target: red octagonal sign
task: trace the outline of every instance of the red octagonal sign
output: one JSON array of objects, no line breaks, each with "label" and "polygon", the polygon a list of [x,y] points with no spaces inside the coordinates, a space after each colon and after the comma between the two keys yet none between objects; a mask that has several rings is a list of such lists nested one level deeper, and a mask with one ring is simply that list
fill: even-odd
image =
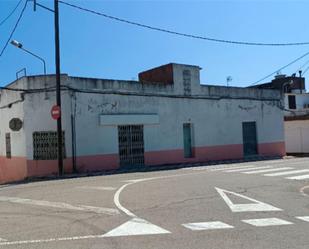
[{"label": "red octagonal sign", "polygon": [[61,110],[59,106],[58,105],[54,105],[51,110],[51,115],[54,120],[58,120],[59,119],[61,114]]}]

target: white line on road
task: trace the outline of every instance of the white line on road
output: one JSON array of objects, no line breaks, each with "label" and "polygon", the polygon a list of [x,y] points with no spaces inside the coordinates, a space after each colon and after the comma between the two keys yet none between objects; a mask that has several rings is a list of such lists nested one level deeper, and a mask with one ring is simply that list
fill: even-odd
[{"label": "white line on road", "polygon": [[0,238],[0,242],[8,241],[6,239]]},{"label": "white line on road", "polygon": [[82,189],[97,190],[103,190],[112,191],[116,189],[115,187],[108,187],[92,186],[79,186],[75,188]]},{"label": "white line on road", "polygon": [[274,226],[285,225],[289,225],[294,223],[288,221],[276,218],[262,218],[260,219],[253,219],[241,220],[244,222],[251,225],[259,227]]},{"label": "white line on road", "polygon": [[240,173],[247,174],[256,174],[261,173],[272,172],[286,170],[294,169],[291,167],[281,167],[283,168],[278,168],[266,169],[262,170],[250,171],[242,172]]},{"label": "white line on road", "polygon": [[102,235],[89,235],[85,236],[78,236],[70,237],[54,238],[44,239],[32,240],[16,241],[4,242],[0,242],[0,246],[19,245],[27,244],[46,243],[51,242],[70,241],[79,240],[90,239],[101,238],[104,236]]},{"label": "white line on road", "polygon": [[211,169],[211,171],[220,171],[232,169],[240,169],[245,168],[256,167],[256,165],[247,165],[245,166],[235,166],[223,167],[223,166],[220,168]]},{"label": "white line on road", "polygon": [[300,216],[298,217],[295,218],[308,222],[309,222],[309,216]]},{"label": "white line on road", "polygon": [[249,170],[254,170],[263,169],[274,168],[271,166],[257,166],[259,167],[255,167],[247,169],[245,168],[246,169],[242,169],[228,170],[224,172],[228,172],[226,173],[234,172],[239,172]]},{"label": "white line on road", "polygon": [[[229,207],[230,208],[232,212],[250,212],[269,211],[282,211],[282,210],[273,206],[272,205],[261,202],[249,197],[237,193],[214,187]],[[242,204],[235,204],[228,198],[227,194],[233,195],[250,201],[254,203]]]},{"label": "white line on road", "polygon": [[282,172],[276,173],[264,174],[264,176],[279,176],[290,175],[294,174],[303,173],[309,172],[309,169],[304,169],[300,170],[295,170]]},{"label": "white line on road", "polygon": [[183,226],[191,230],[206,230],[221,229],[225,229],[234,228],[234,227],[228,224],[224,223],[220,221],[214,221],[210,222],[206,222],[194,223],[183,224]]},{"label": "white line on road", "polygon": [[286,177],[286,179],[296,180],[300,180],[309,179],[309,174],[305,175],[303,175],[290,177]]},{"label": "white line on road", "polygon": [[84,205],[77,205],[75,206],[70,204],[58,202],[53,202],[41,200],[23,199],[25,198],[10,197],[0,196],[0,201],[4,202],[8,202],[12,203],[21,204],[31,205],[47,207],[72,210],[78,211],[91,212],[100,214],[115,215],[119,214],[119,210],[112,208],[107,208],[90,206]]}]

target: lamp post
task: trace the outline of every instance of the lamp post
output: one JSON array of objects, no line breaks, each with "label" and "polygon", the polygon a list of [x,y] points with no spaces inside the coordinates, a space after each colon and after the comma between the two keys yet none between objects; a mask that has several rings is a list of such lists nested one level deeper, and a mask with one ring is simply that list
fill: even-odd
[{"label": "lamp post", "polygon": [[28,50],[23,47],[23,44],[15,40],[13,40],[12,39],[11,44],[14,46],[33,56],[40,60],[43,64],[44,68],[44,74],[46,77],[46,65],[45,60],[41,57]]}]

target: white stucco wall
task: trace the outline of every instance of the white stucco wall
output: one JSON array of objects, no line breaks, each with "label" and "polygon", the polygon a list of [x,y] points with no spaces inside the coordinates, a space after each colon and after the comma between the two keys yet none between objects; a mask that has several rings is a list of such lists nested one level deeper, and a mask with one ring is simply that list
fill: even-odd
[{"label": "white stucco wall", "polygon": [[[242,121],[256,121],[257,129],[258,143],[284,142],[283,115],[279,101],[274,101],[270,99],[280,99],[280,91],[262,90],[251,88],[233,88],[213,86],[201,86],[199,80],[199,67],[177,65],[174,69],[174,76],[175,84],[165,86],[157,84],[144,85],[138,82],[91,79],[63,76],[62,84],[87,91],[105,91],[105,94],[76,92],[76,103],[70,91],[62,91],[63,128],[65,132],[67,157],[71,157],[72,153],[71,115],[75,113],[76,127],[76,148],[77,156],[112,154],[118,154],[118,130],[116,125],[105,125],[99,122],[103,115],[120,114],[132,114],[137,115],[152,114],[158,116],[159,123],[150,124],[144,124],[145,151],[154,151],[183,149],[183,123],[192,123],[194,132],[193,147],[242,144]],[[32,134],[36,131],[56,131],[56,121],[51,119],[50,110],[55,101],[55,92],[49,92],[46,99],[46,93],[30,93],[25,95],[25,100],[19,109],[13,111],[23,117],[24,123],[23,134],[19,143],[20,148],[15,150],[26,156],[31,160],[33,156]],[[182,69],[192,70],[192,97],[183,97]],[[22,83],[30,89],[41,88],[45,83],[44,77],[27,77]],[[54,76],[47,76],[47,87],[56,85]],[[1,121],[1,137],[5,130]],[[3,152],[3,136],[1,142]],[[3,119],[9,119],[2,114]],[[269,100],[259,101],[263,98]],[[8,111],[5,115],[11,115]]]},{"label": "white stucco wall", "polygon": [[288,121],[284,122],[285,128],[286,149],[287,153],[309,153],[309,120],[297,120],[293,121]]}]

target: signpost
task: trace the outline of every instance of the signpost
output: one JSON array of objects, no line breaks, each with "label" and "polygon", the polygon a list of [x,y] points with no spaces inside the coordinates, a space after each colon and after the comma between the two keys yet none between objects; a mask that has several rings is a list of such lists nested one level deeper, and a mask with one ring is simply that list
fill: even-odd
[{"label": "signpost", "polygon": [[58,105],[54,105],[51,109],[51,116],[54,120],[58,120],[60,118],[61,114],[61,110],[59,106]]}]

